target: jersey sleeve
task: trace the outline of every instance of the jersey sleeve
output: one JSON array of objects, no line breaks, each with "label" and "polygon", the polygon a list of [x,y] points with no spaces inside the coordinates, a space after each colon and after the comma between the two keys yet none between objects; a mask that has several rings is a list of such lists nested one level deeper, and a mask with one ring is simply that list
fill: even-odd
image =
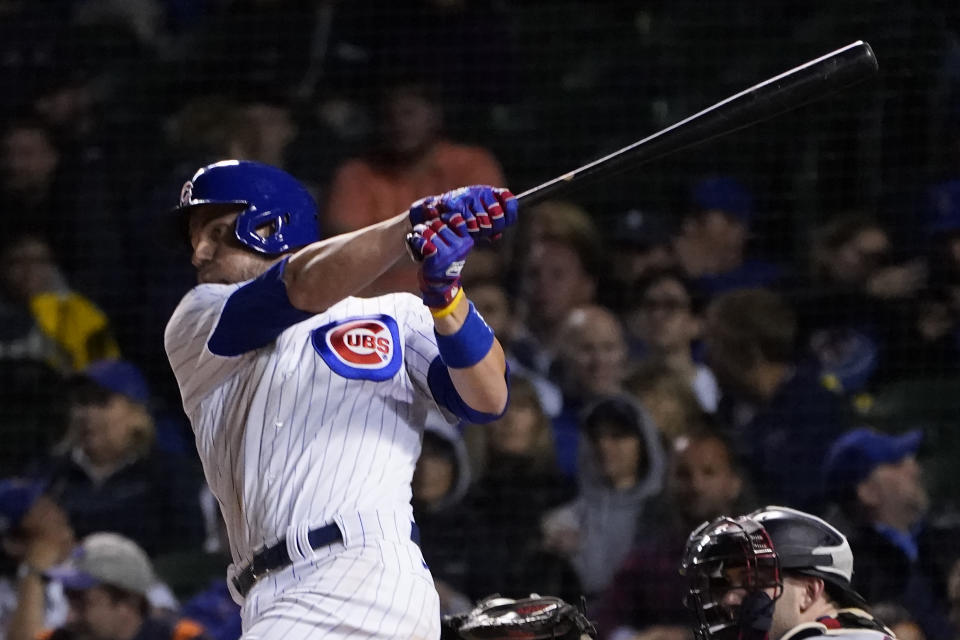
[{"label": "jersey sleeve", "polygon": [[202,284],[189,291],[178,306],[167,325],[164,339],[167,356],[179,384],[185,407],[197,400],[235,373],[257,349],[270,343],[287,328],[310,317],[310,313],[296,309],[290,304],[283,281],[284,260],[273,266],[259,277],[245,283],[234,285]]},{"label": "jersey sleeve", "polygon": [[404,365],[413,383],[419,392],[435,403],[444,419],[452,424],[458,420],[442,402],[432,394],[429,380],[431,368],[439,357],[439,352],[434,335],[434,324],[429,311],[416,296],[409,294],[402,297],[410,301],[405,305],[406,311],[403,332],[404,349],[405,353]]}]

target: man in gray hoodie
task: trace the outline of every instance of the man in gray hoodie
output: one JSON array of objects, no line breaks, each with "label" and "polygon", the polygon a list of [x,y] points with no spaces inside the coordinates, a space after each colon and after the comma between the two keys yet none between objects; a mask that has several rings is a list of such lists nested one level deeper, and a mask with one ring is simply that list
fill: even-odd
[{"label": "man in gray hoodie", "polygon": [[585,437],[581,460],[580,491],[576,499],[544,516],[543,526],[547,547],[568,557],[579,575],[585,593],[589,596],[600,592],[607,587],[616,570],[632,546],[637,526],[649,501],[661,492],[666,466],[664,453],[659,433],[646,412],[630,395],[617,395],[602,398],[587,408],[580,423]]}]

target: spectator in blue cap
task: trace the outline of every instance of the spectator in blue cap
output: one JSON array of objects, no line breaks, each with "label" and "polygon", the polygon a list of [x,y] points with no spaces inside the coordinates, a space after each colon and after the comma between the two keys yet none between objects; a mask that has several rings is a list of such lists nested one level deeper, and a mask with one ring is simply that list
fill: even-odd
[{"label": "spectator in blue cap", "polygon": [[729,176],[717,176],[704,179],[694,184],[689,194],[689,203],[683,217],[679,232],[674,241],[674,249],[682,267],[707,295],[713,295],[734,289],[771,286],[781,279],[783,273],[781,267],[766,261],[747,256],[750,224],[754,214],[753,197],[743,184]]},{"label": "spectator in blue cap", "polygon": [[840,507],[840,517],[848,521],[850,530],[849,540],[857,561],[853,577],[854,587],[870,601],[892,601],[902,603],[916,619],[929,638],[952,637],[948,619],[947,583],[950,559],[957,557],[959,532],[955,527],[941,525],[929,513],[929,499],[922,477],[922,468],[916,456],[923,438],[922,431],[914,430],[898,435],[885,434],[867,427],[860,427],[845,433],[829,448],[823,467],[823,477],[828,496]]},{"label": "spectator in blue cap", "polygon": [[149,406],[151,394],[143,375],[132,363],[117,360],[94,362],[75,380],[71,390],[70,413],[66,434],[46,471],[50,476],[50,482],[79,536],[102,530],[116,531],[134,540],[152,554],[191,547],[200,543],[203,537],[203,521],[199,505],[200,483],[197,465],[193,460],[157,449],[154,445],[155,425]]},{"label": "spectator in blue cap", "polygon": [[65,513],[53,500],[44,494],[44,484],[23,478],[0,479],[0,639],[33,637],[36,631],[44,627],[62,624],[67,616],[67,602],[60,586],[43,578],[44,572],[66,559],[74,545],[74,537]]}]

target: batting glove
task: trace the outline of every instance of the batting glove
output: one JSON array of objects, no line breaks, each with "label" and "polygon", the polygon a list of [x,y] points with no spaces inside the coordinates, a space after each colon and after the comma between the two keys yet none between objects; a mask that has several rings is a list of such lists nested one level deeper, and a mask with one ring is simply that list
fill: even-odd
[{"label": "batting glove", "polygon": [[474,245],[474,241],[467,231],[467,225],[462,216],[452,216],[448,222],[437,218],[427,224],[417,224],[407,236],[406,240],[411,253],[416,260],[420,262],[419,277],[419,284],[424,304],[433,309],[442,309],[450,305],[460,290],[460,277],[467,255]]},{"label": "batting glove", "polygon": [[471,236],[488,239],[496,239],[500,237],[504,229],[516,223],[518,206],[516,198],[509,190],[481,185],[476,185],[453,190],[438,196],[432,196],[419,200],[411,206],[409,214],[412,225],[425,224],[436,219],[441,219],[448,223],[458,214],[462,217]]}]

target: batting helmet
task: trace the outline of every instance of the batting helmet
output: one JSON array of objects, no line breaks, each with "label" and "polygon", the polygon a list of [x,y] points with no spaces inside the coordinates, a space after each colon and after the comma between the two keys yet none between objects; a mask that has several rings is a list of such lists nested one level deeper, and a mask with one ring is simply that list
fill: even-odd
[{"label": "batting helmet", "polygon": [[[235,204],[244,206],[237,217],[235,225],[235,237],[244,245],[257,252],[269,255],[278,255],[306,245],[319,239],[317,208],[313,198],[301,184],[289,174],[277,168],[253,161],[225,160],[202,167],[182,186],[178,211],[184,216],[197,207],[209,204]],[[269,232],[264,238],[256,230],[269,226]]]}]

